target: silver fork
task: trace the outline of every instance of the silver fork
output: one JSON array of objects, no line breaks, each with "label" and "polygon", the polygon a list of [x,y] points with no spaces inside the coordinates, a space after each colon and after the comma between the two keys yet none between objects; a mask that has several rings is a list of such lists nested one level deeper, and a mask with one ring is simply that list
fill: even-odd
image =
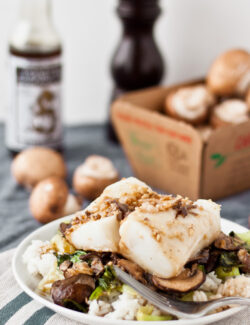
[{"label": "silver fork", "polygon": [[250,306],[250,298],[234,297],[228,297],[212,300],[205,302],[186,302],[179,300],[173,298],[168,295],[158,293],[152,290],[138,281],[128,274],[124,272],[116,266],[114,266],[115,271],[118,278],[124,283],[130,286],[134,289],[151,303],[164,312],[174,315],[180,318],[192,319],[201,317],[205,315],[210,311],[216,308],[233,304]]}]

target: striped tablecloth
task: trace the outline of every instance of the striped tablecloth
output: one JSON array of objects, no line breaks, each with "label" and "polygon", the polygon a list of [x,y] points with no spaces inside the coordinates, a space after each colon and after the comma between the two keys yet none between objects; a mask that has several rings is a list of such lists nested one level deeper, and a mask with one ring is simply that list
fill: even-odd
[{"label": "striped tablecloth", "polygon": [[[23,292],[16,282],[11,269],[11,262],[14,251],[13,249],[0,254],[0,325],[76,325],[81,324],[74,321],[69,320],[36,302]],[[214,323],[214,325],[250,325],[250,307],[241,313],[222,321]]]}]

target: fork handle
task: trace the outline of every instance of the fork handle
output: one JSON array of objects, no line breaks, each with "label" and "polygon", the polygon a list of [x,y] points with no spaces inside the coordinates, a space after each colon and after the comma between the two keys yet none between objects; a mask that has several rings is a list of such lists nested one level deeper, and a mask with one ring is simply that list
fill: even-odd
[{"label": "fork handle", "polygon": [[206,307],[204,307],[200,313],[200,316],[202,316],[206,314],[210,311],[216,308],[231,305],[233,304],[240,305],[250,306],[250,298],[236,297],[225,297],[223,298],[217,299],[208,301]]}]

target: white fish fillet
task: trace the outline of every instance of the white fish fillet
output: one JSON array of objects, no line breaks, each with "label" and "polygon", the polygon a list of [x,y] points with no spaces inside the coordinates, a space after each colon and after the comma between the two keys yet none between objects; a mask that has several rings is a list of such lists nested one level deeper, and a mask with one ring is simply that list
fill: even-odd
[{"label": "white fish fillet", "polygon": [[[66,239],[79,249],[107,252],[117,252],[138,264],[147,272],[165,278],[173,277],[179,274],[190,257],[194,256],[204,248],[211,244],[220,233],[220,206],[211,201],[203,200],[196,201],[185,217],[177,214],[177,209],[172,207],[178,200],[192,206],[192,202],[180,197],[174,198],[170,196],[158,196],[144,183],[132,177],[120,181],[107,187],[99,198],[94,201],[86,210],[82,212],[79,219],[72,222],[73,226],[66,231]],[[119,221],[120,210],[115,203],[106,204],[107,200],[117,200],[121,203],[133,206],[133,211],[123,221]],[[86,216],[88,210],[90,217]]]},{"label": "white fish fillet", "polygon": [[194,256],[204,248],[213,242],[220,232],[220,206],[211,201],[203,200],[199,200],[193,204],[197,204],[197,208],[192,210],[197,216],[190,213],[184,217],[180,216],[176,217],[176,211],[171,208],[164,212],[152,213],[147,213],[143,212],[138,209],[131,213],[122,223],[119,230],[121,238],[119,245],[121,254],[140,265],[142,268],[152,274],[165,278],[173,277],[179,274],[190,257]]},{"label": "white fish fillet", "polygon": [[91,213],[96,212],[102,217],[97,220],[90,220],[74,225],[70,231],[66,235],[67,240],[73,244],[78,249],[99,251],[108,252],[118,252],[119,248],[119,229],[120,223],[117,219],[117,211],[109,212],[108,217],[105,210],[102,211],[102,203],[107,199],[118,199],[122,203],[135,197],[135,194],[142,193],[151,190],[146,184],[132,177],[131,177],[115,183],[107,187],[99,198],[92,202],[86,210],[82,212],[82,216],[87,209]]}]

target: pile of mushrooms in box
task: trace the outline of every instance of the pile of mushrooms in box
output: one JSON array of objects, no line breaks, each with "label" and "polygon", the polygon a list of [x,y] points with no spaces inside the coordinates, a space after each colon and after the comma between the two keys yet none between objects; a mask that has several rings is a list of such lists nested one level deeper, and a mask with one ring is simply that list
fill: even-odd
[{"label": "pile of mushrooms in box", "polygon": [[208,139],[214,129],[227,125],[242,123],[248,120],[250,115],[250,53],[244,50],[231,50],[219,56],[213,63],[207,74],[206,83],[202,83],[197,85],[191,86],[181,87],[167,95],[165,103],[165,110],[166,114],[174,118],[190,123],[198,128],[204,141]]}]

